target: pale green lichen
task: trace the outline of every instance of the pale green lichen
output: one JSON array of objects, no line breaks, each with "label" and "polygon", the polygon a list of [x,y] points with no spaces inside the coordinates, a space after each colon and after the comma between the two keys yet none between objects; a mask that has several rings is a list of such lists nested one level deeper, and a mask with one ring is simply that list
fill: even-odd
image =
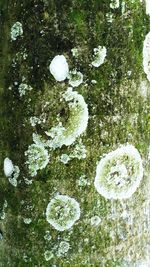
[{"label": "pale green lichen", "polygon": [[52,199],[49,203],[46,209],[46,218],[47,220],[56,230],[61,231],[67,230],[71,228],[76,221],[80,218],[80,208],[79,204],[75,199],[65,195],[58,195]]},{"label": "pale green lichen", "polygon": [[86,151],[87,153],[85,145],[82,144],[81,139],[74,147],[72,152],[70,153],[68,154],[70,155],[64,154],[63,153],[60,157],[60,161],[64,163],[65,164],[66,164],[71,160],[75,158],[80,159],[78,160],[83,159],[87,158],[86,157]]},{"label": "pale green lichen", "polygon": [[44,253],[45,260],[47,261],[51,260],[54,256],[53,252],[48,250],[47,249]]},{"label": "pale green lichen", "polygon": [[49,131],[46,131],[46,134],[52,138],[51,146],[54,148],[60,147],[64,145],[68,146],[75,142],[76,138],[78,137],[86,130],[88,122],[88,110],[87,105],[84,100],[83,96],[74,91],[69,87],[65,93],[63,95],[64,101],[68,102],[70,113],[70,115],[67,121],[65,126],[63,126],[61,122],[56,126],[52,127]]},{"label": "pale green lichen", "polygon": [[60,161],[65,164],[66,164],[71,160],[70,156],[66,154],[62,154],[60,157]]},{"label": "pale green lichen", "polygon": [[100,194],[106,198],[111,199],[125,199],[131,197],[138,187],[139,186],[143,176],[143,171],[142,160],[140,155],[138,151],[134,146],[128,144],[122,146],[115,150],[109,153],[103,158],[100,161],[97,166],[95,180],[94,184],[96,189]]},{"label": "pale green lichen", "polygon": [[71,154],[70,155],[71,158],[78,158],[80,160],[81,159],[85,159],[86,157],[87,150],[86,149],[85,145],[81,143],[83,142],[79,141],[80,142],[76,144]]},{"label": "pale green lichen", "polygon": [[66,241],[61,241],[58,248],[57,255],[59,257],[66,255],[66,254],[70,248],[70,244]]},{"label": "pale green lichen", "polygon": [[69,82],[69,84],[73,87],[78,87],[83,81],[83,74],[80,72],[76,70],[72,70],[74,71],[70,71],[68,76]]},{"label": "pale green lichen", "polygon": [[94,215],[96,216],[91,217],[90,222],[92,226],[96,226],[100,225],[101,221],[101,219],[98,215]]},{"label": "pale green lichen", "polygon": [[49,162],[49,157],[48,152],[42,144],[32,144],[32,146],[31,144],[26,152],[25,151],[25,156],[27,156],[27,160],[26,163],[28,166],[29,172],[31,176],[33,176],[37,175],[37,171],[42,169],[46,167]]},{"label": "pale green lichen", "polygon": [[11,28],[11,38],[14,42],[17,38],[17,37],[22,36],[23,32],[22,24],[21,23],[17,21]]},{"label": "pale green lichen", "polygon": [[53,238],[52,237],[49,230],[48,229],[45,233],[44,238],[45,240],[49,241]]}]

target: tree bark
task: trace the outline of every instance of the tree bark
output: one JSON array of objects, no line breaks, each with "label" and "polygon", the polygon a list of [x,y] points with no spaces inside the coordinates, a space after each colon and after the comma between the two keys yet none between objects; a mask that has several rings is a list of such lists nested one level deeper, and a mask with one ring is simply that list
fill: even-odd
[{"label": "tree bark", "polygon": [[[0,0],[0,6],[0,52],[0,152],[1,175],[0,184],[0,266],[4,267],[43,266],[72,267],[87,266],[103,266],[107,267],[120,266],[139,266],[139,261],[148,262],[150,234],[149,233],[150,228],[149,171],[149,164],[148,159],[150,136],[150,96],[149,92],[150,86],[143,69],[142,57],[143,43],[145,37],[149,30],[150,17],[145,13],[145,4],[138,0],[130,1],[120,1],[119,8],[111,8],[109,0],[70,0],[28,0],[18,1]],[[59,148],[50,153],[50,163],[43,169],[33,178],[29,176],[25,153],[33,142],[31,134],[35,133],[45,136],[45,131],[53,127],[59,114],[63,122],[69,116],[69,112],[63,101],[59,101],[62,93],[68,88],[68,81],[60,82],[55,81],[49,70],[49,64],[54,57],[61,54],[65,56],[71,70],[75,68],[84,74],[84,82],[75,90],[83,96],[88,106],[89,114],[88,127],[82,138],[88,154],[85,159],[73,159],[66,165],[59,161],[59,157],[64,153],[69,154],[72,150],[71,146]],[[98,194],[94,186],[94,181],[97,163],[103,155],[127,143],[134,145],[139,151],[143,161],[144,171],[144,176],[138,189],[128,200],[109,200]],[[69,231],[60,232],[53,228],[46,220],[45,212],[48,204],[57,192],[74,198],[80,203],[81,213],[80,218]],[[17,187],[13,186],[4,174],[3,163],[6,157],[10,158],[14,165],[18,166],[20,170]],[[104,64],[95,69],[91,64],[93,57],[93,49],[99,46],[106,46],[107,54]],[[11,38],[11,27],[18,21],[23,25],[23,35],[18,37],[14,42]],[[18,90],[19,85],[24,82],[34,88],[21,97]],[[29,119],[34,116],[39,118],[42,113],[46,120],[45,124],[38,124],[32,127]],[[70,247],[67,253],[60,256],[58,250],[61,241],[67,241]],[[101,219],[101,224],[97,227],[91,225],[91,217],[98,215]],[[51,251],[54,255],[48,262],[44,255],[45,251]],[[71,51],[74,47],[78,49],[78,56],[74,57]],[[82,175],[87,182],[84,186],[79,185]],[[122,212],[127,212],[128,217],[124,217]],[[49,230],[49,239],[44,237]],[[26,219],[31,219],[31,223],[27,223]]]}]

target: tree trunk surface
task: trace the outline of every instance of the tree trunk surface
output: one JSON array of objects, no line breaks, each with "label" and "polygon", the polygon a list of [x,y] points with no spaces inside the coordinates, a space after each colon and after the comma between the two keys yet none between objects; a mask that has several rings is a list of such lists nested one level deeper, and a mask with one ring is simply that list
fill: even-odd
[{"label": "tree trunk surface", "polygon": [[[143,68],[143,42],[150,29],[150,17],[146,14],[144,2],[137,0],[121,0],[118,7],[111,6],[112,0],[30,0],[16,1],[0,0],[0,7],[0,143],[0,263],[0,267],[22,267],[26,266],[59,267],[98,267],[149,266],[150,258],[150,200],[149,161],[150,129],[150,85]],[[69,88],[68,79],[61,82],[56,81],[48,68],[55,55],[64,55],[71,71],[75,69],[83,74],[83,82],[72,90],[83,96],[88,108],[89,115],[87,129],[72,145],[59,147],[55,149],[48,149],[49,157],[49,162],[45,168],[41,168],[33,178],[29,171],[26,152],[33,143],[33,133],[41,136],[45,140],[49,140],[45,132],[56,125],[59,119],[65,124],[70,114],[69,108],[62,99],[62,94]],[[135,193],[130,198],[122,199],[108,199],[98,193],[94,185],[97,164],[105,155],[123,145],[132,144],[140,153],[144,170],[144,174],[141,182]],[[46,219],[46,209],[49,202],[58,194],[65,195],[75,199],[80,204],[80,217],[69,230],[57,231]],[[20,171],[17,181],[17,186],[13,184],[11,178],[5,175],[3,166],[5,158],[9,158]],[[59,158],[64,154],[70,155],[74,152],[76,142],[81,142],[86,148],[86,158],[74,157],[65,165]],[[100,67],[92,67],[93,49],[99,46],[105,46],[107,50],[105,61]],[[11,36],[12,26],[17,22],[21,22],[24,32],[14,40]],[[27,90],[24,96],[19,91],[20,84],[27,84],[33,90]],[[60,252],[60,242],[65,242],[70,246],[67,251]],[[39,118],[39,123],[31,123],[33,117]],[[93,222],[94,218],[100,219],[100,222]]]}]

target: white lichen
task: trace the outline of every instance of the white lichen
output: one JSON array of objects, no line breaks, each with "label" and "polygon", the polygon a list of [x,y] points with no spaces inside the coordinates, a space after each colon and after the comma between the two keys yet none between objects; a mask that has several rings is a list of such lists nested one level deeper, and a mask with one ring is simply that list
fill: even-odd
[{"label": "white lichen", "polygon": [[31,179],[27,179],[29,178],[24,177],[24,180],[25,184],[30,185],[32,184],[33,180]]},{"label": "white lichen", "polygon": [[146,73],[147,77],[147,78],[150,82],[150,31],[146,36],[144,41],[143,48],[143,64],[144,72]]},{"label": "white lichen", "polygon": [[72,91],[72,88],[69,87],[65,93],[63,95],[64,100],[68,103],[69,107],[69,115],[70,115],[67,121],[65,126],[63,126],[61,122],[56,126],[51,128],[50,130],[45,133],[52,138],[51,146],[54,148],[60,147],[64,145],[68,146],[74,143],[77,137],[78,137],[86,130],[88,122],[88,108],[82,95],[78,94],[76,91]]},{"label": "white lichen", "polygon": [[0,219],[3,220],[5,219],[6,215],[6,208],[8,207],[8,203],[7,200],[5,200],[3,206],[3,207],[0,213]]},{"label": "white lichen", "polygon": [[14,166],[12,162],[9,158],[5,158],[4,163],[4,173],[6,177],[10,177],[12,174],[14,170]]},{"label": "white lichen", "polygon": [[24,223],[26,224],[30,224],[32,221],[32,219],[30,218],[23,218]]},{"label": "white lichen", "polygon": [[132,145],[127,144],[122,146],[115,150],[109,153],[103,158],[100,161],[97,166],[96,173],[95,181],[94,183],[95,187],[99,194],[100,194],[106,198],[111,199],[125,199],[131,197],[136,190],[139,186],[143,176],[143,171],[142,160],[140,155],[137,149]]},{"label": "white lichen", "polygon": [[112,9],[116,9],[119,8],[120,2],[119,0],[112,0],[110,4],[110,8]]},{"label": "white lichen", "polygon": [[15,41],[17,38],[17,37],[22,36],[23,32],[22,24],[20,22],[16,22],[11,28],[11,40]]},{"label": "white lichen", "polygon": [[45,260],[47,261],[51,260],[54,256],[53,252],[48,250],[47,249],[44,253]]},{"label": "white lichen", "polygon": [[32,127],[34,127],[38,124],[39,126],[41,123],[41,119],[35,116],[34,116],[30,118],[30,123]]},{"label": "white lichen", "polygon": [[74,224],[80,217],[80,208],[79,204],[75,199],[65,195],[57,195],[50,201],[46,209],[46,218],[47,220],[56,230],[61,231],[67,230],[71,228]]},{"label": "white lichen", "polygon": [[71,153],[68,154],[70,155],[66,154],[62,154],[60,157],[60,161],[65,164],[66,164],[71,160],[75,158],[80,159],[78,160],[83,159],[87,158],[86,157],[86,151],[87,153],[85,145],[84,146],[80,140],[79,143],[76,144],[73,149]]},{"label": "white lichen", "polygon": [[68,251],[70,247],[70,244],[66,241],[61,241],[58,248],[57,255],[59,257],[66,255],[66,254]]},{"label": "white lichen", "polygon": [[71,49],[72,55],[73,57],[77,58],[79,55],[78,49],[77,48],[73,48]]},{"label": "white lichen", "polygon": [[66,154],[62,154],[60,157],[60,161],[65,164],[66,164],[71,160],[70,156]]},{"label": "white lichen", "polygon": [[52,237],[49,230],[48,229],[45,233],[44,238],[45,240],[49,241],[53,238]]},{"label": "white lichen", "polygon": [[84,187],[90,185],[90,181],[88,181],[87,177],[85,175],[81,175],[79,178],[79,180],[77,180],[77,185],[80,187]]},{"label": "white lichen", "polygon": [[92,226],[96,226],[100,225],[101,221],[101,219],[98,215],[94,215],[96,216],[91,217],[90,222]]},{"label": "white lichen", "polygon": [[72,70],[74,71],[70,71],[68,76],[69,82],[69,84],[73,87],[78,87],[83,81],[83,74],[80,72],[76,70]]},{"label": "white lichen", "polygon": [[92,62],[92,64],[94,67],[98,67],[103,64],[107,53],[106,47],[105,46],[101,47],[103,46],[98,46],[98,48],[94,48],[94,56],[93,56],[94,58]]},{"label": "white lichen", "polygon": [[49,162],[49,157],[48,152],[42,144],[31,144],[28,149],[25,153],[25,156],[27,156],[27,160],[26,163],[28,166],[29,172],[32,177],[37,175],[37,171],[45,168]]},{"label": "white lichen", "polygon": [[25,95],[25,94],[33,89],[30,85],[28,85],[25,83],[21,83],[18,88],[18,89],[20,96],[21,97]]},{"label": "white lichen", "polygon": [[19,177],[20,171],[19,167],[12,164],[14,163],[8,158],[5,158],[4,163],[4,173],[6,177],[8,177],[9,182],[14,186],[16,187],[17,185],[17,178]]},{"label": "white lichen", "polygon": [[80,142],[76,144],[71,154],[70,153],[70,158],[74,159],[72,158],[78,158],[80,160],[81,159],[85,159],[86,158],[86,154],[87,152],[86,148],[84,144],[82,144],[81,140]]},{"label": "white lichen", "polygon": [[149,82],[146,80],[142,80],[139,84],[139,92],[143,99],[143,100],[147,100],[148,96],[150,92]]},{"label": "white lichen", "polygon": [[66,58],[62,55],[58,55],[54,57],[50,64],[49,68],[51,73],[57,82],[58,81],[63,81],[67,78],[69,71],[68,62],[67,64]]},{"label": "white lichen", "polygon": [[18,166],[14,166],[14,169],[12,174],[10,174],[12,175],[8,177],[9,182],[15,187],[17,186],[18,182],[18,180],[17,180],[20,174],[20,170]]},{"label": "white lichen", "polygon": [[150,0],[145,0],[146,8],[146,14],[149,15],[150,15]]}]

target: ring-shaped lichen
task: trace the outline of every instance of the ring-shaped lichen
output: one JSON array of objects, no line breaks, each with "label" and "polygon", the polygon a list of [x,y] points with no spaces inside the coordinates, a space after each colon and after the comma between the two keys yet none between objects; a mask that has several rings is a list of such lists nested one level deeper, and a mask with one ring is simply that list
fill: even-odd
[{"label": "ring-shaped lichen", "polygon": [[47,220],[56,230],[61,231],[67,230],[71,228],[75,222],[79,219],[80,215],[80,208],[79,204],[75,199],[65,195],[58,195],[50,201],[47,207],[46,212],[46,218]]},{"label": "ring-shaped lichen", "polygon": [[52,147],[60,147],[64,145],[68,146],[75,142],[76,138],[79,136],[86,130],[88,122],[88,108],[82,95],[78,94],[78,92],[74,91],[71,90],[73,89],[69,87],[68,89],[63,95],[64,100],[68,103],[69,107],[69,117],[65,125],[62,125],[61,123],[57,126],[50,129],[51,130],[45,133],[49,136],[52,137],[53,141],[52,142]]},{"label": "ring-shaped lichen", "polygon": [[140,155],[137,149],[132,145],[124,145],[119,148],[109,153],[103,158],[100,161],[97,166],[96,173],[95,181],[94,183],[95,187],[99,194],[103,196],[108,199],[125,199],[131,197],[136,190],[140,184],[141,180],[143,176],[143,171],[142,160]]}]

